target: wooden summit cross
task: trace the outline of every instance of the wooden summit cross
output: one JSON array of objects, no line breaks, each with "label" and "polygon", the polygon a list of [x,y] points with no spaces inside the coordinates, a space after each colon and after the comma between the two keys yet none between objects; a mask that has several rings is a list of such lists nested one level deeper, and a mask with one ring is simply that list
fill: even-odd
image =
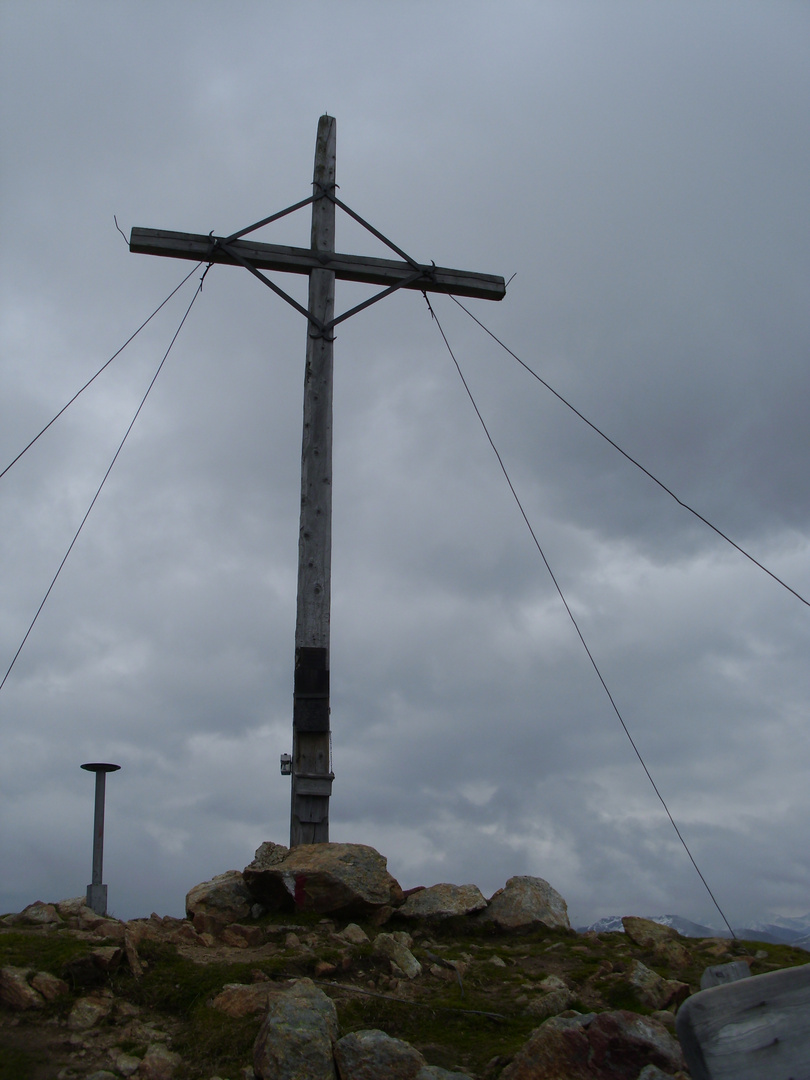
[{"label": "wooden summit cross", "polygon": [[[226,238],[134,227],[130,240],[131,252],[243,266],[308,318],[305,379],[294,689],[291,818],[290,845],[329,842],[329,800],[334,775],[331,770],[329,687],[330,587],[331,567],[331,479],[333,328],[340,322],[399,288],[497,300],[505,296],[504,278],[416,263],[336,197],[336,119],[326,114],[319,119],[312,196]],[[339,206],[394,251],[403,261],[337,254],[334,249],[335,207]],[[239,238],[310,203],[312,207],[311,247],[306,249],[246,241]],[[334,314],[335,278],[386,286],[382,291],[336,318]],[[308,309],[300,305],[260,271],[268,269],[309,275]]]}]

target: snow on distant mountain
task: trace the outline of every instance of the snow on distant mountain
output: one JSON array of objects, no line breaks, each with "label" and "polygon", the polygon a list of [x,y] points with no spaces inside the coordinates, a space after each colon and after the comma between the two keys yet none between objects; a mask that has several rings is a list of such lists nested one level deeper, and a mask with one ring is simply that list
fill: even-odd
[{"label": "snow on distant mountain", "polygon": [[[761,941],[774,944],[788,944],[810,952],[810,914],[800,918],[776,916],[770,921],[755,922],[751,926],[740,928],[735,926],[734,933],[741,940]],[[728,929],[705,926],[679,916],[670,914],[664,915],[643,916],[651,921],[674,928],[684,937],[730,937]],[[591,932],[601,933],[624,932],[621,916],[606,916],[586,927],[577,927],[578,932]]]},{"label": "snow on distant mountain", "polygon": [[[710,937],[723,936],[719,931],[713,928],[696,923],[676,915],[662,915],[642,916],[653,922],[675,928],[682,936],[691,937]],[[624,932],[621,916],[607,916],[586,927],[576,928],[580,932],[592,931],[597,933]],[[725,936],[729,936],[727,930]]]}]

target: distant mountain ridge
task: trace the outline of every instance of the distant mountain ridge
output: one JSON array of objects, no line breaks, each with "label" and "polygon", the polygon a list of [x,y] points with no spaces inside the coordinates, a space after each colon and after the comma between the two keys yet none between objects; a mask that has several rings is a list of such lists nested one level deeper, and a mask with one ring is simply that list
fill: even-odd
[{"label": "distant mountain ridge", "polygon": [[[734,935],[743,940],[762,941],[768,943],[789,945],[810,951],[810,913],[802,917],[775,916],[770,922],[761,921],[747,927],[734,927]],[[727,927],[720,928],[703,925],[673,914],[643,916],[653,922],[672,927],[685,937],[731,937]],[[598,933],[624,932],[621,916],[606,916],[587,926],[576,928],[581,933],[592,931]]]}]

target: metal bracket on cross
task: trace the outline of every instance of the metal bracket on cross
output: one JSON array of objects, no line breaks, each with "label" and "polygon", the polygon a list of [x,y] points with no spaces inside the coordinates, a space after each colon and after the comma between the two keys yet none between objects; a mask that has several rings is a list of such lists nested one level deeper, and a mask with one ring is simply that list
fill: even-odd
[{"label": "metal bracket on cross", "polygon": [[[402,288],[497,300],[505,295],[504,278],[436,267],[435,263],[420,264],[336,196],[332,185],[307,198],[226,237],[141,228],[131,229],[130,252],[167,256],[198,261],[241,265],[308,319],[319,333],[325,335],[337,325]],[[243,237],[324,197],[339,207],[400,257],[404,262],[347,255],[331,252],[244,241]],[[338,278],[375,284],[391,283],[378,293],[325,323],[301,305],[282,288],[263,274],[262,269],[307,274],[315,268],[332,270]]]}]

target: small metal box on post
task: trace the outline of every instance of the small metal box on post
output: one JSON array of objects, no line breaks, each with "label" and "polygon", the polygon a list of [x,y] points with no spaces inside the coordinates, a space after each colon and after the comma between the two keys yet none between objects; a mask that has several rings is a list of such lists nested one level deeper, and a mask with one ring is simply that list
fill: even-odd
[{"label": "small metal box on post", "polygon": [[102,883],[106,773],[120,770],[120,765],[105,763],[88,763],[80,765],[82,769],[96,773],[93,845],[92,883],[87,886],[86,903],[99,916],[107,916],[107,886]]}]

